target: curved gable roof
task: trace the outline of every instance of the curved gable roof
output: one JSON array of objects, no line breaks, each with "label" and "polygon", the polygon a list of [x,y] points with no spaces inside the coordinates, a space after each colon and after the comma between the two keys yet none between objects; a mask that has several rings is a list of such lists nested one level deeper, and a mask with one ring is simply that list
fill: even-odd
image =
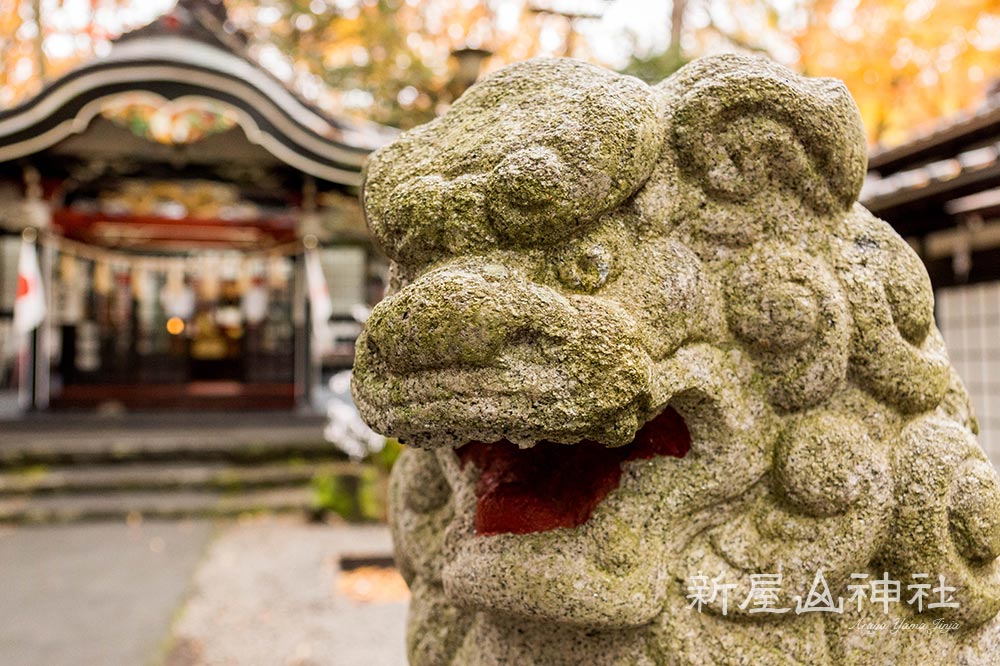
[{"label": "curved gable roof", "polygon": [[371,123],[366,124],[328,117],[306,103],[275,77],[222,43],[199,38],[182,30],[162,29],[164,19],[115,42],[109,56],[82,65],[47,85],[37,96],[16,107],[0,113],[0,163],[43,151],[73,134],[84,131],[109,98],[131,91],[149,91],[170,99],[193,95],[220,101],[232,108],[247,137],[289,166],[323,180],[348,185],[359,185],[361,168],[368,153],[393,139],[396,130]]}]

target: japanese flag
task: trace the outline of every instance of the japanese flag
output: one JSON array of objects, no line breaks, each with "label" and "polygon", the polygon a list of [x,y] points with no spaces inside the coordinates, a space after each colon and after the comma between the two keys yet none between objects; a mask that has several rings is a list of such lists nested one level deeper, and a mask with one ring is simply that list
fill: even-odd
[{"label": "japanese flag", "polygon": [[37,327],[44,319],[46,312],[45,300],[38,260],[34,242],[25,240],[21,243],[18,265],[17,290],[14,306],[14,315],[13,322],[15,330],[20,333],[28,333]]}]

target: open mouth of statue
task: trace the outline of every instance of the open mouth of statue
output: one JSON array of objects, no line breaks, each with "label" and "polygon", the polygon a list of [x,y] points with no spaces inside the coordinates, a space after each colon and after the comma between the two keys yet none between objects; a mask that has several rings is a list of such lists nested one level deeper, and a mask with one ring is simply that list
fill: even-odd
[{"label": "open mouth of statue", "polygon": [[684,457],[690,449],[690,434],[682,417],[673,408],[668,408],[639,430],[631,443],[621,447],[609,448],[597,442],[587,440],[571,445],[542,441],[526,450],[506,440],[489,443],[473,442],[458,448],[456,452],[463,467],[472,462],[480,471],[476,491],[477,503],[475,521],[476,534],[485,536],[505,533],[524,534],[580,526],[588,520],[596,507],[621,481],[623,462],[660,456]]}]

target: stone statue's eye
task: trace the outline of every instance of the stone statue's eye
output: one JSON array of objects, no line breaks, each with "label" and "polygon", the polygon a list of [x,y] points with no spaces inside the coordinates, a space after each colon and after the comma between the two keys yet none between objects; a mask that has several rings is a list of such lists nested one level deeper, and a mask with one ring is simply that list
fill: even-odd
[{"label": "stone statue's eye", "polygon": [[559,278],[569,288],[590,292],[598,290],[607,282],[612,270],[613,255],[602,243],[585,245],[573,246],[560,259],[557,265]]}]

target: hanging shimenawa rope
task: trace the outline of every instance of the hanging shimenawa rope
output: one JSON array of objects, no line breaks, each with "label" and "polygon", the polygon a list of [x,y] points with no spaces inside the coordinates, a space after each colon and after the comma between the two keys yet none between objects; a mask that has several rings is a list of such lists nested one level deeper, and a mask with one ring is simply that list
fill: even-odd
[{"label": "hanging shimenawa rope", "polygon": [[[41,245],[52,248],[63,254],[90,261],[132,267],[141,267],[146,270],[165,272],[181,264],[187,272],[195,272],[203,259],[190,256],[152,256],[138,255],[118,250],[110,250],[99,246],[70,239],[52,232],[38,230],[38,241]],[[287,242],[263,249],[247,250],[232,250],[240,253],[242,261],[247,261],[296,256],[317,245],[315,239],[308,236],[303,239]],[[188,271],[188,266],[194,270]]]}]

